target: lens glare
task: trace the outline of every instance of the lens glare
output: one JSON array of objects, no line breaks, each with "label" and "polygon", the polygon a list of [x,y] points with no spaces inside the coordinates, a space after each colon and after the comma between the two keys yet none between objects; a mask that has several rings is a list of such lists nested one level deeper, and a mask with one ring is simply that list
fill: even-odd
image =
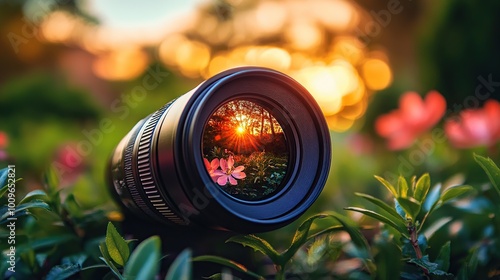
[{"label": "lens glare", "polygon": [[215,184],[228,194],[236,198],[249,201],[262,200],[275,194],[282,189],[282,182],[286,175],[289,157],[289,152],[283,128],[274,116],[267,110],[255,102],[247,100],[234,100],[226,103],[217,108],[206,123],[204,130],[202,148],[206,170]]}]

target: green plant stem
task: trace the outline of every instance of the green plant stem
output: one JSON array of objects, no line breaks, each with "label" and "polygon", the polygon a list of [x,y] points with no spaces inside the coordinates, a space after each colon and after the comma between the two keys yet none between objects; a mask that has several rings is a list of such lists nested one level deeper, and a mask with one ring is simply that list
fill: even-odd
[{"label": "green plant stem", "polygon": [[[418,232],[414,225],[410,222],[410,223],[407,228],[410,235],[410,242],[415,252],[417,259],[421,259],[423,257],[422,252],[419,246],[418,241]],[[426,268],[422,267],[421,267],[425,274],[425,275],[429,277],[429,272]]]},{"label": "green plant stem", "polygon": [[276,271],[277,271],[275,276],[275,280],[285,280],[285,273],[284,266],[276,265],[275,268],[276,266]]},{"label": "green plant stem", "polygon": [[410,235],[410,240],[412,247],[413,247],[416,254],[417,259],[421,259],[422,257],[422,253],[418,244],[418,237],[416,228],[412,225],[410,224],[408,227],[408,231]]}]

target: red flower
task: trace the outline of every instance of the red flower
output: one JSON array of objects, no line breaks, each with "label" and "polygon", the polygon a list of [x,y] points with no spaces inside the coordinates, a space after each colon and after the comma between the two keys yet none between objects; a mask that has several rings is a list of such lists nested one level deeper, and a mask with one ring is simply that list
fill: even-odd
[{"label": "red flower", "polygon": [[0,149],[6,148],[8,144],[9,140],[7,134],[4,132],[0,131]]},{"label": "red flower", "polygon": [[0,131],[0,161],[3,161],[8,159],[8,155],[5,151],[4,149],[8,146],[9,138],[8,140],[8,135],[4,132]]},{"label": "red flower", "polygon": [[415,139],[435,125],[441,119],[445,112],[446,108],[446,102],[443,96],[438,91],[430,91],[423,101],[421,96],[415,92],[408,92],[401,96],[399,103],[400,108],[389,113],[381,116],[375,121],[375,128],[377,133],[388,140],[388,147],[392,150],[398,150],[407,148],[412,145]]},{"label": "red flower", "polygon": [[480,146],[485,146],[490,147],[496,144],[500,139],[500,103],[495,100],[487,100],[483,108],[479,109],[468,109],[461,111],[459,117],[450,119],[445,124],[445,131],[452,145],[458,148],[466,148]]},{"label": "red flower", "polygon": [[83,174],[86,164],[84,156],[80,154],[77,145],[74,143],[66,143],[61,146],[56,152],[55,161],[53,162],[53,166],[58,173],[60,181],[60,186],[65,187],[69,186],[75,183],[79,177]]}]

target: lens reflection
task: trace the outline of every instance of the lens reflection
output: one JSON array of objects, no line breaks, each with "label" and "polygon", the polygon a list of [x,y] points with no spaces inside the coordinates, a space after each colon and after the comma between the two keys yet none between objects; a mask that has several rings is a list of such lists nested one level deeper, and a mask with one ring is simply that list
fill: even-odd
[{"label": "lens reflection", "polygon": [[246,200],[260,200],[271,196],[280,190],[282,181],[286,174],[289,154],[283,129],[274,116],[265,108],[254,102],[246,100],[234,100],[226,103],[218,108],[209,119],[205,127],[202,146],[205,166],[212,180],[224,191],[234,197]]}]

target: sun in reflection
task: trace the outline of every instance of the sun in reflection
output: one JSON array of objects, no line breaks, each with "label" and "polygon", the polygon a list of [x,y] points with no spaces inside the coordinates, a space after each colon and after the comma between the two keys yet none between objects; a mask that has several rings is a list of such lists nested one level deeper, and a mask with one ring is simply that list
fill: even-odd
[{"label": "sun in reflection", "polygon": [[[265,109],[255,103],[244,100],[238,100],[229,102],[219,108],[212,116],[208,122],[206,127],[207,135],[214,135],[206,138],[206,142],[213,146],[225,147],[238,153],[247,154],[257,151],[263,151],[284,139],[283,131],[277,120]],[[221,136],[214,139],[213,136]]]},{"label": "sun in reflection", "polygon": [[244,127],[240,126],[239,125],[236,129],[236,133],[239,135],[241,135],[245,133],[245,131]]}]

